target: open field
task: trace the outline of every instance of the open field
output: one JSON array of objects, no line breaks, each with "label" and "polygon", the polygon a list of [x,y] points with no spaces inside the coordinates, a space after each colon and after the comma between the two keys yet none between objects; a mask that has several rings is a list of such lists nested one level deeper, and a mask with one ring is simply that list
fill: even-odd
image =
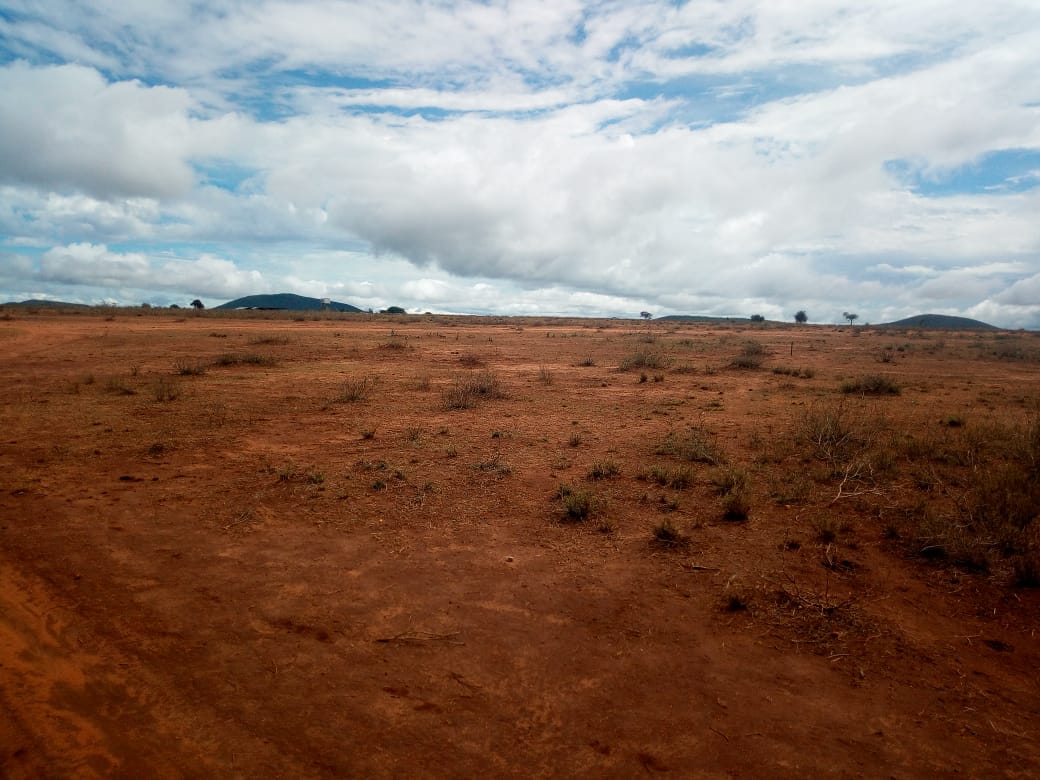
[{"label": "open field", "polygon": [[17,311],[0,320],[0,771],[3,777],[559,777],[935,777],[1038,777],[1040,562],[1040,336],[1033,334],[551,320],[128,311],[107,316]]}]

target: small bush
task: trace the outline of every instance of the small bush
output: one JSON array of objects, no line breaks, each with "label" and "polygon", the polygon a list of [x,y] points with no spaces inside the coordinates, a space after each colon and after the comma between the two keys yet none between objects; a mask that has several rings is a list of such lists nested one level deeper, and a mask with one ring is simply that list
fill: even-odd
[{"label": "small bush", "polygon": [[886,395],[897,395],[901,392],[899,387],[890,379],[882,375],[874,374],[864,376],[844,382],[841,387],[842,392],[848,394],[857,393],[863,395],[881,396]]},{"label": "small bush", "polygon": [[594,512],[596,502],[592,493],[585,491],[576,491],[569,489],[563,490],[562,488],[560,497],[562,502],[563,516],[562,520],[566,522],[583,522],[591,517]]},{"label": "small bush", "polygon": [[640,473],[639,478],[647,481],[651,481],[661,486],[679,490],[687,489],[693,482],[692,468],[685,466],[672,469],[658,465],[654,465],[647,470]]},{"label": "small bush", "polygon": [[619,369],[623,371],[627,371],[635,369],[641,369],[662,370],[667,368],[671,363],[670,359],[656,352],[648,351],[638,351],[622,359],[619,365]]},{"label": "small bush", "polygon": [[479,356],[471,353],[460,355],[459,361],[462,366],[469,368],[474,368],[482,366],[484,362]]},{"label": "small bush", "polygon": [[214,365],[221,366],[250,365],[267,366],[274,365],[276,361],[272,358],[255,353],[233,354],[235,353],[224,353],[214,361]]},{"label": "small bush", "polygon": [[689,543],[688,537],[681,533],[679,529],[672,523],[671,519],[666,518],[652,529],[651,545],[671,550],[688,547]]},{"label": "small bush", "polygon": [[813,526],[815,539],[822,544],[829,544],[835,542],[839,536],[845,534],[848,530],[848,523],[836,521],[828,516],[815,519],[812,524]]},{"label": "small bush", "polygon": [[621,472],[618,466],[614,461],[606,460],[608,461],[600,461],[593,464],[588,475],[590,479],[599,480],[609,478],[617,475]]},{"label": "small bush", "polygon": [[766,355],[766,351],[762,344],[756,341],[747,341],[744,344],[739,355],[732,361],[731,366],[735,368],[746,369],[756,369],[760,367]]},{"label": "small bush", "polygon": [[743,470],[732,468],[727,468],[716,473],[712,479],[712,483],[715,487],[718,495],[723,496],[729,495],[735,492],[741,492],[746,488],[748,480],[747,473]]},{"label": "small bush", "polygon": [[130,387],[124,379],[116,376],[112,376],[107,379],[104,388],[105,392],[116,395],[135,395],[137,391]]},{"label": "small bush", "polygon": [[577,364],[582,367],[595,367],[596,363],[595,359],[591,356],[586,356]]},{"label": "small bush", "polygon": [[445,409],[467,409],[475,407],[482,400],[500,398],[504,397],[500,382],[495,374],[489,370],[476,375],[457,377],[453,385],[444,392],[443,401]]},{"label": "small bush", "polygon": [[255,345],[286,345],[290,343],[289,338],[284,336],[260,336],[250,340],[249,343]]},{"label": "small bush", "polygon": [[794,377],[795,378],[803,378],[810,379],[815,376],[815,371],[810,368],[776,367],[771,370],[774,374]]},{"label": "small bush", "polygon": [[200,376],[205,374],[206,370],[205,366],[200,361],[193,361],[185,359],[180,359],[175,362],[174,367],[175,372],[179,375],[186,376]]},{"label": "small bush", "polygon": [[179,388],[176,382],[166,377],[158,377],[153,386],[153,394],[154,400],[161,403],[175,401],[179,396]]},{"label": "small bush", "polygon": [[358,402],[366,400],[369,396],[374,383],[372,379],[367,378],[356,378],[345,381],[341,387],[339,392],[334,400],[341,403],[349,403]]},{"label": "small bush", "polygon": [[725,455],[715,442],[715,436],[697,427],[692,427],[683,433],[672,432],[656,450],[657,454],[674,457],[690,462],[700,462],[712,465],[723,465],[726,461]]},{"label": "small bush", "polygon": [[540,366],[538,374],[538,380],[544,385],[548,386],[554,384],[554,375],[546,366]]},{"label": "small bush", "polygon": [[730,522],[742,522],[747,520],[750,512],[750,502],[745,492],[741,491],[734,491],[725,496],[722,503],[723,515],[723,519]]}]

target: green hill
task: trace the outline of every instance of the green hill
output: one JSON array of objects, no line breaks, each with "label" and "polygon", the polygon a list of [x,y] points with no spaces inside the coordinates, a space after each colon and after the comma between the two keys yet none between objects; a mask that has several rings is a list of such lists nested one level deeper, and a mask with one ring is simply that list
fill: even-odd
[{"label": "green hill", "polygon": [[[252,295],[233,300],[215,307],[215,309],[271,309],[297,311],[320,311],[326,308],[323,304],[321,299],[285,293],[278,294]],[[362,309],[346,303],[331,301],[328,310],[346,312],[362,312]]]},{"label": "green hill", "polygon": [[935,314],[921,314],[888,323],[882,323],[877,327],[894,327],[957,330],[998,330],[999,328],[984,322],[969,318],[955,316]]}]

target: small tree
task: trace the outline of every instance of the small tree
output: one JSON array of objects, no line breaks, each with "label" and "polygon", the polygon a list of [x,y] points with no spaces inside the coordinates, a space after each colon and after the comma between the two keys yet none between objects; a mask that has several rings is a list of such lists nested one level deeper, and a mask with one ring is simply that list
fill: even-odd
[{"label": "small tree", "polygon": [[855,320],[858,319],[859,314],[850,312],[844,312],[843,317],[848,320],[850,325],[853,325]]},{"label": "small tree", "polygon": [[196,310],[201,310],[205,308],[204,304],[198,299],[194,299],[190,305]]},{"label": "small tree", "polygon": [[644,319],[648,320],[652,318],[652,313],[647,311],[641,311],[640,313],[640,317]]},{"label": "small tree", "polygon": [[808,316],[804,310],[799,310],[794,316],[795,322],[799,324],[805,324],[808,320]]},{"label": "small tree", "polygon": [[397,306],[391,306],[379,312],[382,314],[407,314],[404,308]]},{"label": "small tree", "polygon": [[760,314],[754,314],[750,316],[750,321],[754,323],[761,323],[765,322],[765,317]]}]

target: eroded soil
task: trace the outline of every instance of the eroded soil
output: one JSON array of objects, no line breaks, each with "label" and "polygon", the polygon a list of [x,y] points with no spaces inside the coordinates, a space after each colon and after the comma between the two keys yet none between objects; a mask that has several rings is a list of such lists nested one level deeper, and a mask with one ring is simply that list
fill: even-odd
[{"label": "eroded soil", "polygon": [[[1040,776],[1037,590],[1017,586],[1003,557],[978,570],[921,555],[903,519],[957,511],[958,486],[988,462],[980,457],[935,487],[921,458],[897,449],[869,466],[823,462],[799,433],[806,410],[834,407],[890,436],[955,444],[994,425],[1026,426],[1040,373],[1032,335],[597,322],[408,317],[177,316],[168,312],[90,316],[16,312],[0,324],[0,775],[7,777],[626,777],[661,774],[689,777],[1033,777]],[[704,432],[721,455],[719,463],[687,462],[659,450],[669,435]],[[475,396],[473,408],[447,409],[446,393],[456,382],[491,375],[502,397]],[[865,374],[889,376],[902,392],[874,398],[840,393],[842,381]],[[748,519],[726,520],[720,483],[742,474]],[[567,522],[559,486],[591,497],[590,518]],[[749,339],[765,347],[760,369],[733,368]],[[665,520],[681,535],[674,546],[654,541]],[[660,484],[653,475],[685,470],[689,483]]]}]

